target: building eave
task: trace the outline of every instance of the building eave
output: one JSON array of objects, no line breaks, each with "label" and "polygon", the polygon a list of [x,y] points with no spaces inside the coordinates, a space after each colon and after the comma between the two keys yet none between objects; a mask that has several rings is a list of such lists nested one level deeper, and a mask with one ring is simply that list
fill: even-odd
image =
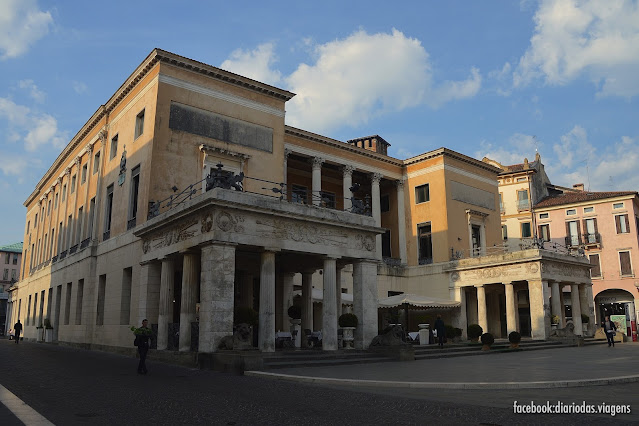
[{"label": "building eave", "polygon": [[407,166],[440,156],[452,158],[472,165],[497,175],[503,170],[479,160],[467,156],[447,148],[442,147],[410,158],[403,161],[403,164]]}]

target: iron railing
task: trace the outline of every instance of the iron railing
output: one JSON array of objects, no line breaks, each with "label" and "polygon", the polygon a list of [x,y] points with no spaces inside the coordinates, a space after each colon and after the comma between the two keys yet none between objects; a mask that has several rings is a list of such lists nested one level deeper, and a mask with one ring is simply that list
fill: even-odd
[{"label": "iron railing", "polygon": [[601,235],[598,233],[585,233],[584,235],[583,233],[584,243],[587,244],[601,244]]}]

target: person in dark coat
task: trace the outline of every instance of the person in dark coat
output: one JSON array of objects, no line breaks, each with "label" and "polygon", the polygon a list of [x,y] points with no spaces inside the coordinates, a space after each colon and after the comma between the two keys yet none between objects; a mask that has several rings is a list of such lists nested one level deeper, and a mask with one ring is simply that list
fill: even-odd
[{"label": "person in dark coat", "polygon": [[20,340],[20,335],[22,331],[22,325],[19,319],[18,319],[17,323],[14,325],[14,329],[15,337],[14,335],[15,341],[15,343],[18,344]]},{"label": "person in dark coat", "polygon": [[602,324],[602,328],[606,336],[609,348],[610,346],[614,347],[614,338],[617,329],[615,323],[611,321],[609,316],[605,316],[605,320]]},{"label": "person in dark coat", "polygon": [[434,327],[437,332],[438,343],[441,349],[443,346],[445,338],[446,330],[445,325],[442,319],[441,320],[441,315],[438,315],[434,325]]},{"label": "person in dark coat", "polygon": [[136,337],[135,342],[138,349],[137,350],[139,355],[138,374],[147,374],[148,371],[145,363],[147,355],[149,349],[152,332],[150,328],[148,328],[148,319],[143,319],[141,328],[135,330]]}]

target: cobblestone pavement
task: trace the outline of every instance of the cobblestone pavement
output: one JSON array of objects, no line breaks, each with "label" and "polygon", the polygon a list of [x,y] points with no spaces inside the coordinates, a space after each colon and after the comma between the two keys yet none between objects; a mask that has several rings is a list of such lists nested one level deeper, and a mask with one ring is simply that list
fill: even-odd
[{"label": "cobblestone pavement", "polygon": [[[148,361],[149,376],[136,375],[137,359],[118,355],[28,342],[18,345],[0,339],[0,358],[5,366],[0,383],[56,425],[200,424],[215,425],[271,424],[319,425],[352,424],[363,425],[420,424],[619,424],[632,419],[618,416],[552,415],[533,416],[513,414],[511,395],[500,391],[484,393],[464,391],[444,392],[393,391],[332,388],[284,382],[191,369]],[[547,390],[540,390],[545,402]],[[8,410],[0,407],[0,416]],[[468,358],[462,358],[459,362],[468,363]],[[387,364],[376,364],[381,369]],[[601,401],[614,402],[602,397]],[[622,389],[613,392],[626,392]]]}]

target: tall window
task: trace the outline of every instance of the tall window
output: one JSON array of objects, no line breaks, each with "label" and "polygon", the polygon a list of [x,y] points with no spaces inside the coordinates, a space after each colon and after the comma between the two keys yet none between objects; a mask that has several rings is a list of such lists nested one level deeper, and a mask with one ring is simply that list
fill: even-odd
[{"label": "tall window", "polygon": [[570,221],[566,223],[566,246],[577,246],[581,244],[580,231],[580,225],[578,221]]},{"label": "tall window", "polygon": [[110,236],[111,224],[112,215],[113,199],[113,195],[114,185],[112,184],[107,187],[107,193],[105,207],[105,215],[104,230],[103,240],[107,240]]},{"label": "tall window", "polygon": [[122,281],[121,303],[120,316],[120,324],[125,325],[130,324],[130,312],[131,300],[132,278],[132,267],[128,267],[123,270]]},{"label": "tall window", "polygon": [[136,224],[136,220],[138,205],[138,199],[140,172],[140,166],[138,165],[132,169],[132,174],[130,191],[129,210],[127,226],[127,230],[133,228]]},{"label": "tall window", "polygon": [[97,299],[96,320],[96,325],[103,325],[104,323],[105,298],[106,282],[106,274],[104,274],[99,276],[98,291]]},{"label": "tall window", "polygon": [[531,223],[529,222],[522,222],[521,225],[521,237],[524,238],[529,238],[532,236],[531,227]]},{"label": "tall window", "polygon": [[70,193],[74,193],[75,189],[76,181],[76,175],[73,175],[71,180],[71,184]]},{"label": "tall window", "polygon": [[503,194],[501,193],[499,193],[499,200],[500,208],[500,212],[503,213],[505,212],[503,201]]},{"label": "tall window", "polygon": [[505,224],[501,226],[502,232],[502,238],[504,241],[508,239],[507,224],[506,226]]},{"label": "tall window", "polygon": [[382,236],[382,256],[388,258],[390,258],[392,254],[391,253],[391,231],[387,229],[383,235]]},{"label": "tall window", "polygon": [[620,253],[619,251],[620,268],[621,276],[631,276],[633,275],[631,262],[630,256],[630,252],[628,251],[621,251]]},{"label": "tall window", "polygon": [[80,279],[78,282],[76,300],[75,325],[81,325],[82,314],[83,296],[84,279]]},{"label": "tall window", "polygon": [[420,265],[433,263],[432,239],[431,224],[430,222],[426,222],[428,223],[418,225],[417,233],[418,235],[418,260]]},{"label": "tall window", "polygon": [[70,320],[71,304],[72,284],[73,283],[69,282],[66,287],[65,307],[64,316],[64,323],[65,325],[69,325]]},{"label": "tall window", "polygon": [[66,193],[67,185],[65,184],[63,185],[62,194],[62,201],[65,201],[66,197]]},{"label": "tall window", "polygon": [[320,206],[325,207],[335,209],[336,205],[336,198],[335,193],[322,191],[320,192],[321,200]]},{"label": "tall window", "polygon": [[590,218],[584,220],[585,234],[584,236],[586,243],[593,244],[599,242],[597,239],[598,235],[598,231],[596,218]]},{"label": "tall window", "polygon": [[628,216],[627,214],[624,214],[620,215],[616,215],[615,217],[616,233],[618,234],[625,233],[629,233],[629,221]]},{"label": "tall window", "polygon": [[135,134],[134,139],[137,139],[143,132],[144,128],[144,124],[145,110],[142,110],[136,117],[135,130]]},{"label": "tall window", "polygon": [[539,237],[544,241],[549,242],[550,240],[550,225],[548,224],[543,224],[538,227],[539,231]]},{"label": "tall window", "polygon": [[481,255],[482,242],[481,233],[481,225],[472,224],[471,227],[472,249],[472,257]]},{"label": "tall window", "polygon": [[380,201],[380,209],[382,213],[385,212],[389,212],[390,210],[390,198],[388,194],[386,194],[381,196]]},{"label": "tall window", "polygon": [[307,204],[307,187],[293,184],[292,186],[291,197],[291,201],[295,203]]},{"label": "tall window", "polygon": [[592,254],[590,255],[589,256],[590,264],[592,265],[591,272],[591,277],[595,278],[596,277],[601,277],[601,271],[599,254]]},{"label": "tall window", "polygon": [[47,216],[51,215],[50,214],[51,208],[51,200],[49,200],[48,203],[47,212]]},{"label": "tall window", "polygon": [[518,206],[518,210],[526,210],[530,209],[530,205],[528,197],[528,190],[521,190],[517,192]]},{"label": "tall window", "polygon": [[90,201],[90,206],[88,214],[89,214],[88,219],[87,238],[92,238],[93,230],[93,225],[95,210],[95,205],[96,201],[94,196]]},{"label": "tall window", "polygon": [[417,204],[429,201],[429,184],[419,186],[415,187],[415,196],[416,202]]},{"label": "tall window", "polygon": [[113,159],[117,154],[118,148],[118,135],[115,135],[111,140],[110,152],[110,156],[109,159]]},{"label": "tall window", "polygon": [[94,157],[93,172],[93,174],[96,174],[98,172],[100,165],[100,152],[97,152]]},{"label": "tall window", "polygon": [[67,247],[72,245],[72,241],[73,229],[72,227],[73,223],[73,216],[69,214],[67,221],[67,228],[66,245]]},{"label": "tall window", "polygon": [[58,199],[59,193],[57,193],[55,194],[54,203],[54,209],[58,207]]},{"label": "tall window", "polygon": [[76,240],[81,241],[83,237],[82,232],[83,212],[83,206],[78,209],[78,213],[76,222]]}]

